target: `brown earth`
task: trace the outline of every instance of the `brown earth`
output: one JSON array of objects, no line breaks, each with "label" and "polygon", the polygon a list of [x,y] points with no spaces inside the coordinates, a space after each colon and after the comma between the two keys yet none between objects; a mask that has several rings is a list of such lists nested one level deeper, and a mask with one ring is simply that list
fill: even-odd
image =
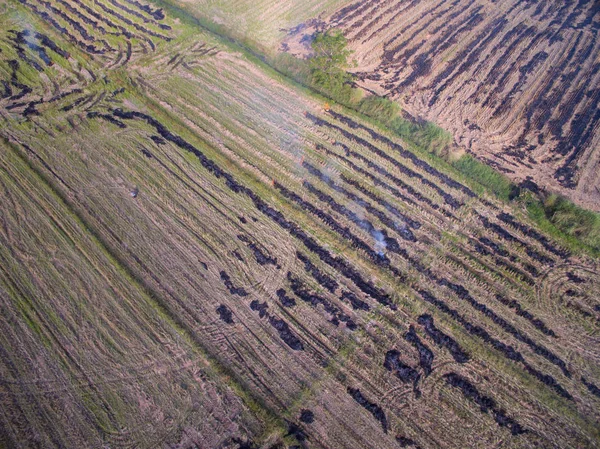
[{"label": "brown earth", "polygon": [[[371,0],[350,4],[326,19],[326,27],[341,28],[348,39],[358,64],[356,71],[361,86],[398,101],[408,113],[426,118],[452,132],[458,144],[467,148],[479,158],[518,181],[531,176],[536,183],[552,191],[560,192],[585,207],[600,211],[600,127],[600,38],[600,5],[595,1],[520,1],[458,0],[452,1]],[[297,45],[316,28],[309,27],[284,41],[295,54],[305,54],[306,46]]]}]

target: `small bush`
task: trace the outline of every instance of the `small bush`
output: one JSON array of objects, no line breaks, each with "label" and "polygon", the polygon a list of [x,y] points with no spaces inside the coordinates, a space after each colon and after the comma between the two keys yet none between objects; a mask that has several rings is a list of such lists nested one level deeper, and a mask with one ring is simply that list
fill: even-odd
[{"label": "small bush", "polygon": [[577,238],[587,245],[600,250],[600,214],[595,213],[581,208],[565,198],[558,195],[552,194],[547,197],[543,204],[545,214],[549,221],[566,234]]},{"label": "small bush", "polygon": [[422,147],[435,154],[439,155],[443,155],[444,150],[452,143],[452,135],[447,131],[431,122],[427,122],[424,126],[420,126],[417,132],[417,138]]},{"label": "small bush", "polygon": [[367,116],[377,119],[383,123],[388,124],[395,118],[397,117],[401,110],[399,105],[395,102],[386,98],[375,95],[369,95],[360,101],[357,108],[359,112],[360,112]]},{"label": "small bush", "polygon": [[511,195],[514,190],[514,184],[508,178],[487,165],[479,161],[470,155],[464,155],[457,160],[452,162],[452,166],[467,177],[476,181],[489,189],[500,198],[506,201],[510,200]]}]

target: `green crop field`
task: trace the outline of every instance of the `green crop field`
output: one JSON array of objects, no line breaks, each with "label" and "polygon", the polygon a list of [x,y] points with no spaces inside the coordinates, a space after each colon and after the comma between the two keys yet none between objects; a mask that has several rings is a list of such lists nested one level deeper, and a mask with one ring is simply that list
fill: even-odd
[{"label": "green crop field", "polygon": [[[541,229],[530,217],[525,203],[502,201],[448,162],[420,150],[375,122],[291,82],[240,47],[165,4],[134,0],[9,0],[0,4],[0,135],[0,448],[180,448],[235,449],[453,447],[539,448],[596,447],[600,437],[598,321],[600,270],[592,249]],[[209,19],[235,29],[236,20],[244,22],[243,30],[267,47],[282,37],[277,30],[341,5],[314,1],[305,4],[197,2]],[[267,16],[276,27],[260,32]]]}]

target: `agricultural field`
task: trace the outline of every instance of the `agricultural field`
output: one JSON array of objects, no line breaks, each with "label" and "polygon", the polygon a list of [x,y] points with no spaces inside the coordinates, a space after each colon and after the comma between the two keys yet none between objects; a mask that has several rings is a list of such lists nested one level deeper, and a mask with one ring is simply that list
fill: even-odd
[{"label": "agricultural field", "polygon": [[324,107],[324,100],[302,90],[234,45],[162,5],[139,0],[11,0],[0,4],[0,118],[0,224],[0,448],[56,447],[277,449],[491,447],[514,448],[598,447],[600,410],[599,260],[552,238],[536,226],[518,205],[501,202],[440,159],[411,148],[404,142],[341,106]]},{"label": "agricultural field", "polygon": [[308,0],[304,1],[290,0],[277,1],[271,0],[261,0],[257,1],[245,0],[173,0],[169,2],[187,11],[191,14],[217,27],[228,35],[266,53],[275,53],[286,34],[295,30],[299,24],[302,29],[305,21],[313,21],[320,17],[326,17],[335,12],[339,7],[349,3],[349,0]]},{"label": "agricultural field", "polygon": [[299,28],[297,33],[286,38],[284,48],[297,55],[305,55],[309,46],[299,44],[310,41],[310,36],[316,29],[339,28],[348,39],[358,65],[356,72],[359,86],[398,101],[409,114],[435,122],[452,133],[458,145],[471,151],[481,160],[519,181],[529,178],[540,186],[565,195],[585,207],[600,211],[600,151],[600,110],[597,106],[600,102],[600,7],[597,1],[453,1],[372,0],[355,2],[344,6],[331,16]]}]

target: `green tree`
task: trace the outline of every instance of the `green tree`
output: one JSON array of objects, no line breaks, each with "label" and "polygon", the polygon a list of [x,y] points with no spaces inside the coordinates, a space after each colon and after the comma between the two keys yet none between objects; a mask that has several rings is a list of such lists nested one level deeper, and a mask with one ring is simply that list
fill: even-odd
[{"label": "green tree", "polygon": [[317,33],[312,43],[312,47],[314,54],[309,61],[313,82],[324,89],[333,93],[337,92],[347,83],[353,79],[353,76],[346,71],[350,66],[348,59],[352,52],[347,49],[347,41],[341,31],[336,29],[332,29],[322,33]]}]

